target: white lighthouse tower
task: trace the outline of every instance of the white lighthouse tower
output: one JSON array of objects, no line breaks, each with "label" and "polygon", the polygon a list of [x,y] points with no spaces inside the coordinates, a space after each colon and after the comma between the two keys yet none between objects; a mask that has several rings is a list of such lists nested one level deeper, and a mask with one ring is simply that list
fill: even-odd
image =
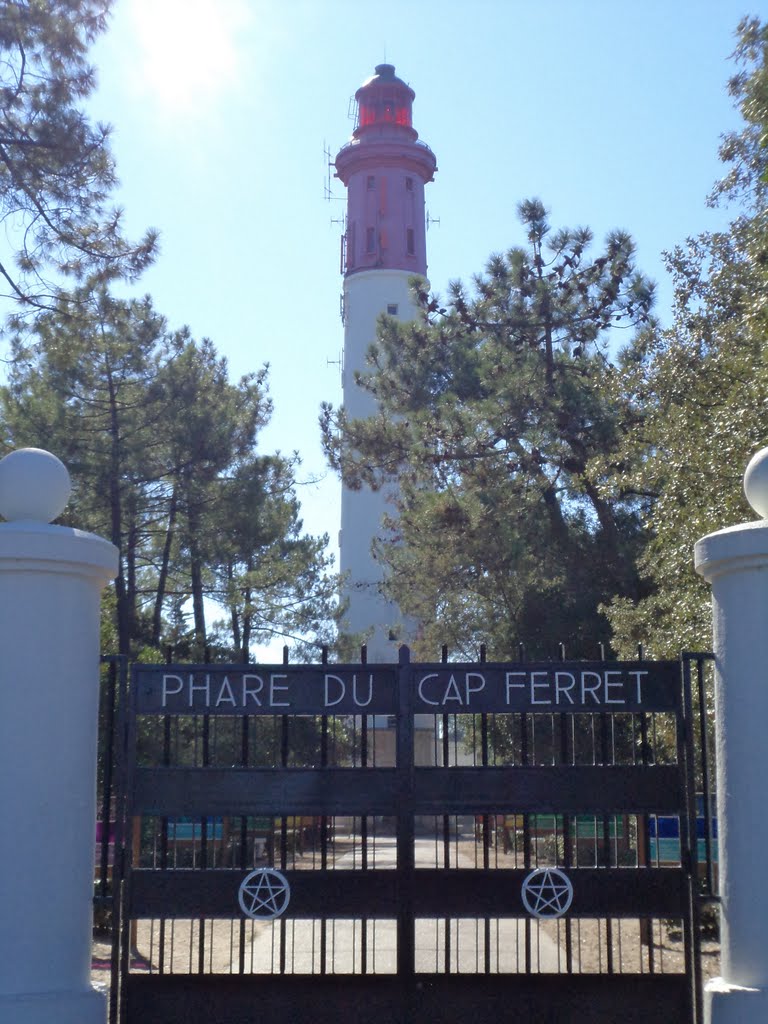
[{"label": "white lighthouse tower", "polygon": [[[383,312],[407,322],[417,313],[408,284],[413,275],[427,276],[424,185],[433,179],[437,161],[431,149],[420,141],[412,123],[413,90],[395,75],[395,67],[382,63],[356,93],[356,124],[350,141],[336,154],[336,175],[347,188],[347,218],[342,250],[342,271],[344,275],[344,353],[343,402],[349,418],[364,418],[377,412],[375,400],[355,383],[355,372],[367,370],[366,352],[376,338],[377,319]],[[345,628],[352,633],[367,633],[369,661],[396,661],[399,645],[412,639],[398,607],[380,594],[383,572],[372,553],[372,542],[381,534],[383,515],[394,512],[393,488],[351,490],[345,487],[342,491],[340,569],[347,577],[345,596],[349,601]]]}]

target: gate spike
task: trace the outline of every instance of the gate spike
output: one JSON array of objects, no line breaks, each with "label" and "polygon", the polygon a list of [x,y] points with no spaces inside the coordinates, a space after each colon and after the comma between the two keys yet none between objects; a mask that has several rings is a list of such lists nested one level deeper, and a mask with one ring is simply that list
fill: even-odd
[{"label": "gate spike", "polygon": [[360,651],[360,659],[362,665],[367,665],[367,644],[362,644]]},{"label": "gate spike", "polygon": [[283,645],[283,665],[288,665],[289,661],[289,650],[288,645]]},{"label": "gate spike", "polygon": [[444,665],[448,662],[448,646],[444,644],[441,650],[441,660]]}]

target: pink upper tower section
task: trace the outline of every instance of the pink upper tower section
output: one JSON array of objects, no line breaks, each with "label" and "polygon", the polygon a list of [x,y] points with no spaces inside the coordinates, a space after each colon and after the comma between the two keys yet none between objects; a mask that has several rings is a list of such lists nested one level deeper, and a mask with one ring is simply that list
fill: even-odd
[{"label": "pink upper tower section", "polygon": [[356,92],[356,125],[351,139],[338,153],[335,161],[336,175],[348,189],[346,231],[342,241],[342,272],[347,276],[368,269],[396,269],[427,276],[424,185],[433,179],[437,167],[434,152],[421,141],[412,125],[412,105],[416,93],[396,75],[394,65],[380,63],[373,74]]}]

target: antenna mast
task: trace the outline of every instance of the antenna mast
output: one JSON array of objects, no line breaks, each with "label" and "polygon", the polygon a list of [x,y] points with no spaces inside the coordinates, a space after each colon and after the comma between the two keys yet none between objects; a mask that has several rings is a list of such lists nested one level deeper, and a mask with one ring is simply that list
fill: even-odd
[{"label": "antenna mast", "polygon": [[327,202],[334,198],[331,187],[331,178],[332,156],[328,143],[324,141],[323,146],[323,154],[324,156],[326,169],[324,185],[324,197]]}]

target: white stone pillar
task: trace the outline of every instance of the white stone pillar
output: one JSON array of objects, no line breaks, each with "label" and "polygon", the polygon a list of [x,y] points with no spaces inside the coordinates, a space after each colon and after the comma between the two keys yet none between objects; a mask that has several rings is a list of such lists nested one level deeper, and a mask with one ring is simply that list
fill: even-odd
[{"label": "white stone pillar", "polygon": [[712,1024],[768,1022],[768,753],[768,447],[753,457],[745,473],[744,486],[749,503],[763,519],[707,535],[695,544],[695,568],[712,586],[715,669],[715,701],[719,875],[721,895],[721,976],[705,987],[705,1018]]},{"label": "white stone pillar", "polygon": [[117,573],[117,548],[94,534],[49,524],[62,512],[70,493],[69,473],[56,457],[38,449],[21,449],[0,460],[0,512],[8,521],[0,525],[0,1021],[16,1024],[103,1024],[106,1017],[106,999],[92,988],[90,980],[96,803],[96,764],[98,703],[100,592]]}]

